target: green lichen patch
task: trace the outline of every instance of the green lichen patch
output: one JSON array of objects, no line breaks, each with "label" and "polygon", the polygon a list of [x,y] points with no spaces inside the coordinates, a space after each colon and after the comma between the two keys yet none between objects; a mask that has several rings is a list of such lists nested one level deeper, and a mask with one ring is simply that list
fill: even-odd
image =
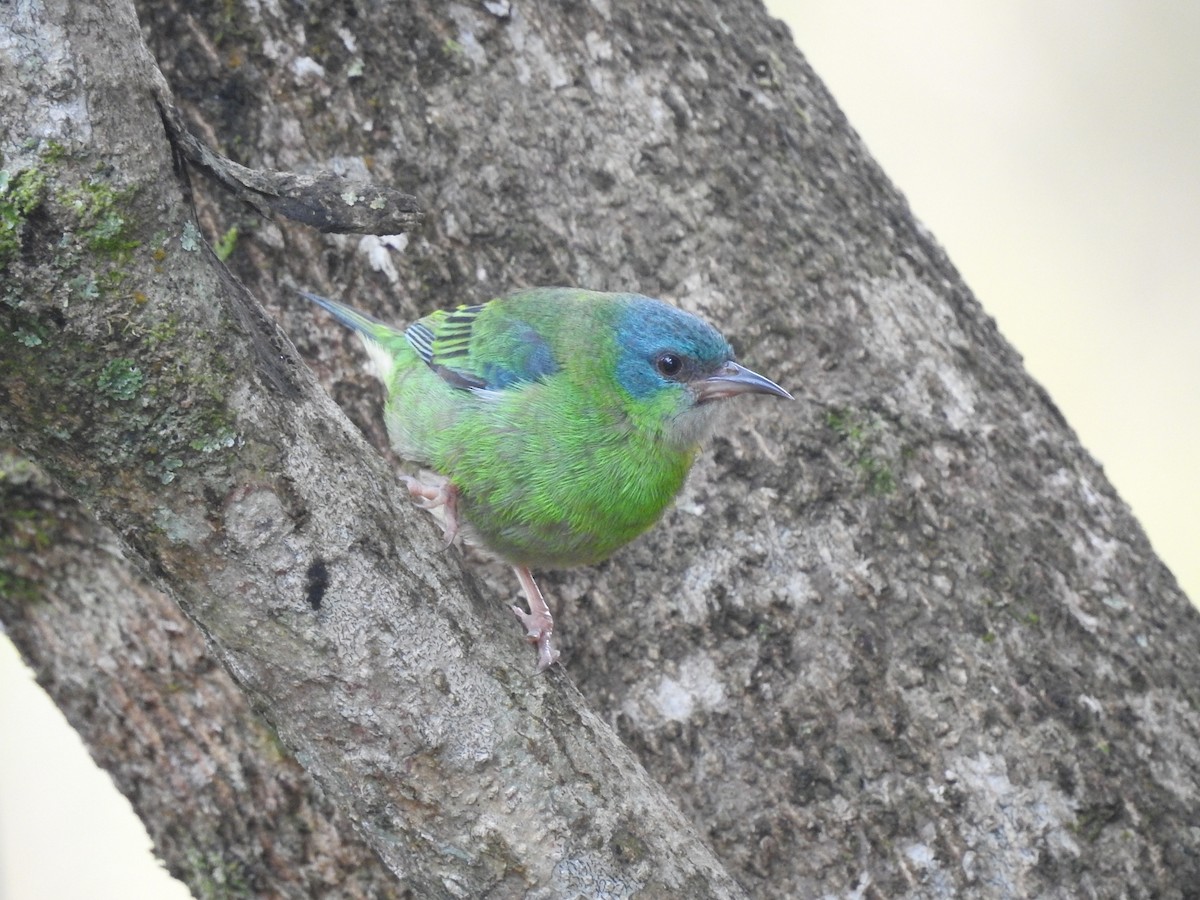
[{"label": "green lichen patch", "polygon": [[94,253],[122,259],[127,258],[129,252],[139,246],[139,242],[131,237],[123,211],[130,199],[130,191],[118,191],[101,179],[88,178],[78,188],[65,191],[60,198],[64,205],[75,214],[77,222],[77,235],[86,249]]},{"label": "green lichen patch", "polygon": [[121,401],[129,401],[136,397],[145,380],[143,373],[134,364],[132,360],[125,358],[120,358],[109,361],[98,378],[97,387],[100,393],[114,400]]},{"label": "green lichen patch", "polygon": [[46,193],[46,175],[38,169],[29,169],[13,172],[0,168],[0,268],[5,268],[11,260],[19,255],[25,233],[28,216],[44,201]]},{"label": "green lichen patch", "polygon": [[55,301],[65,303],[93,300],[126,284],[132,252],[140,245],[131,223],[138,219],[132,207],[135,189],[114,187],[109,168],[98,168],[80,178],[63,162],[69,153],[59,144],[47,143],[22,167],[0,168],[0,270],[6,270],[3,301],[12,307],[20,306],[20,266],[24,263],[41,265],[47,262],[62,275],[55,283]]},{"label": "green lichen patch", "polygon": [[177,334],[179,327],[179,317],[175,314],[171,314],[152,325],[145,333],[144,340],[148,348],[152,348],[161,343],[171,341]]},{"label": "green lichen patch", "polygon": [[25,346],[30,348],[39,346],[43,344],[43,339],[36,329],[22,327],[15,330],[13,337]]},{"label": "green lichen patch", "polygon": [[889,462],[881,435],[881,423],[865,415],[846,410],[834,409],[826,415],[826,425],[846,443],[854,457],[855,464],[865,480],[869,492],[878,496],[890,495],[896,490],[896,480]]},{"label": "green lichen patch", "polygon": [[181,239],[181,245],[184,250],[188,252],[195,252],[199,251],[203,244],[203,238],[199,230],[193,221],[189,220],[185,223]]},{"label": "green lichen patch", "polygon": [[100,286],[92,273],[77,275],[65,282],[71,298],[86,301],[94,300],[100,296]]},{"label": "green lichen patch", "polygon": [[171,456],[163,459],[155,464],[148,466],[148,470],[157,475],[163,484],[169,484],[175,480],[177,471],[183,467],[184,463],[182,459],[178,457]]},{"label": "green lichen patch", "polygon": [[[135,496],[149,484],[151,491],[176,490],[196,476],[220,478],[229,469],[228,454],[240,452],[244,442],[228,404],[232,360],[201,342],[180,343],[195,325],[169,296],[175,276],[166,266],[186,241],[199,249],[200,235],[196,228],[141,227],[149,220],[139,209],[140,192],[125,188],[121,172],[110,167],[79,170],[74,157],[51,164],[49,152],[8,165],[0,189],[0,202],[8,215],[5,231],[12,263],[0,279],[0,382],[6,414],[46,440],[60,442],[99,471],[120,472],[129,484],[117,484],[112,477],[89,479],[86,491]],[[233,249],[236,231],[226,235],[226,249]]]},{"label": "green lichen patch", "polygon": [[214,431],[206,433],[189,441],[189,447],[195,451],[207,454],[224,449],[230,449],[236,445],[238,437],[237,433],[233,428],[226,426],[221,426]]},{"label": "green lichen patch", "polygon": [[255,893],[248,883],[245,866],[239,861],[228,857],[218,851],[197,848],[186,853],[185,869],[189,870],[185,880],[199,900],[229,900],[233,898],[254,897]]}]

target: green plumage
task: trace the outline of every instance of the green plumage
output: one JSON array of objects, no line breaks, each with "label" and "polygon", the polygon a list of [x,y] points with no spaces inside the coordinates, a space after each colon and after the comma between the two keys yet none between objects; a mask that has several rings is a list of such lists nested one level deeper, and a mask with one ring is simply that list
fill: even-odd
[{"label": "green plumage", "polygon": [[[444,502],[475,539],[528,575],[528,568],[572,566],[599,562],[652,525],[680,489],[722,398],[745,392],[788,394],[770,381],[735,364],[725,338],[700,319],[661,302],[633,294],[604,294],[575,289],[545,288],[524,291],[479,305],[432,313],[401,332],[337,303],[306,294],[363,335],[387,390],[385,422],[398,454],[447,478],[450,490],[439,495],[410,488],[434,505]],[[533,619],[516,610],[538,643],[542,668],[558,656],[549,646],[549,610]],[[545,606],[530,579],[531,607]]]}]

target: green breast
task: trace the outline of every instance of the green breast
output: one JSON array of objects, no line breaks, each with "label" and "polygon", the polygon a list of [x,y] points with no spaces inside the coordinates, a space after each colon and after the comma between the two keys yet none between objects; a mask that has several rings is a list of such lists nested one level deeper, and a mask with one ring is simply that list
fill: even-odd
[{"label": "green breast", "polygon": [[681,487],[696,451],[671,449],[652,426],[635,421],[616,405],[598,403],[595,397],[581,395],[568,384],[552,380],[478,404],[435,438],[434,468],[447,475],[460,491],[459,511],[487,546],[510,562],[535,567],[565,567],[597,563],[653,525]]}]

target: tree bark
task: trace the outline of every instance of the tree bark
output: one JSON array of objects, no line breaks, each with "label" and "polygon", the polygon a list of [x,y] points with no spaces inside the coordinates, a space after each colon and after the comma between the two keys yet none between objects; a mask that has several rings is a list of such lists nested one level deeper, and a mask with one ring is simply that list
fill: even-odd
[{"label": "tree bark", "polygon": [[[2,431],[102,520],[203,630],[213,651],[321,790],[288,767],[302,821],[328,796],[406,889],[423,896],[482,895],[736,895],[735,879],[754,896],[1195,896],[1200,870],[1193,811],[1200,782],[1200,623],[1130,513],[858,140],[782,29],[755,3],[310,5],[143,4],[140,25],[194,132],[250,168],[346,171],[417,195],[428,223],[404,241],[324,235],[256,215],[194,181],[201,227],[214,242],[239,226],[228,277],[191,228],[154,103],[156,74],[127,7],[22,6],[4,70],[3,150],[13,222],[0,308]],[[378,395],[353,344],[292,295],[293,285],[334,293],[395,322],[529,285],[561,283],[663,295],[719,324],[748,363],[804,398],[791,408],[741,403],[661,525],[603,566],[545,576],[566,670],[531,680],[532,659],[503,606],[514,588],[506,571],[480,563],[481,592],[397,491],[394,477],[318,391],[273,316],[375,446],[384,447]],[[104,690],[64,659],[44,628],[12,629],[61,706]],[[132,767],[120,782],[145,819],[164,823],[176,764]],[[153,643],[157,623],[117,605],[91,615]],[[256,860],[254,821],[221,829],[237,860]],[[334,822],[330,860],[371,859],[363,845]],[[221,724],[253,745],[264,726],[242,712]],[[199,892],[173,844],[152,824],[158,851]],[[1,612],[7,625],[37,611],[9,589]],[[85,736],[105,733],[85,711],[72,717]],[[18,584],[44,597],[46,577]]]},{"label": "tree bark", "polygon": [[6,630],[72,724],[87,738],[91,753],[133,803],[172,874],[189,885],[197,897],[257,896],[374,898],[401,896],[396,880],[354,830],[351,820],[319,790],[266,724],[252,712],[246,698],[206,649],[202,636],[177,605],[129,566],[115,537],[28,463],[10,458],[0,468],[0,497],[5,513],[0,541],[4,562],[0,615]]}]

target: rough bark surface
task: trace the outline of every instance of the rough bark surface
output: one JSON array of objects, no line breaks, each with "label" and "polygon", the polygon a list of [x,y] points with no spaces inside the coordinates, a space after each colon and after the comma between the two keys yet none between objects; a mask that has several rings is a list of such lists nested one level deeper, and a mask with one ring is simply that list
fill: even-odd
[{"label": "rough bark surface", "polygon": [[[305,765],[394,869],[425,889],[574,890],[567,873],[616,878],[614,894],[642,885],[624,874],[656,853],[636,829],[657,795],[577,701],[568,677],[674,799],[734,877],[753,895],[1195,897],[1200,874],[1195,808],[1200,780],[1200,621],[1107,481],[861,145],[781,27],[753,3],[200,5],[143,3],[142,29],[194,131],[248,167],[367,175],[416,195],[428,212],[425,228],[403,240],[325,236],[253,214],[198,186],[202,226],[213,240],[240,226],[230,266],[277,320],[374,444],[383,446],[378,399],[351,341],[291,295],[293,284],[335,294],[396,322],[526,285],[565,283],[662,295],[719,323],[748,364],[806,398],[789,409],[743,403],[659,527],[605,565],[543,578],[558,619],[566,674],[528,681],[529,655],[504,617],[510,576],[486,567],[482,602],[398,495],[388,472],[316,397],[284,340],[206,256],[185,253],[183,205],[136,208],[140,245],[171,255],[152,290],[127,280],[89,305],[50,286],[0,298],[5,428],[119,534],[177,596]],[[122,186],[148,184],[168,166],[151,109],[99,151]],[[68,202],[49,200],[26,218],[22,266],[41,266],[36,239],[84,232]],[[478,814],[469,841],[427,839],[448,797]],[[180,411],[184,427],[144,401],[121,358]],[[110,103],[130,116],[150,98],[97,94],[84,71],[93,116]],[[648,894],[711,865],[694,847]],[[320,611],[306,600],[318,559],[329,575]],[[506,801],[528,830],[515,837],[498,824]],[[633,817],[611,814],[611,788],[632,796]],[[128,148],[155,154],[155,164],[132,168]],[[600,742],[607,769],[579,763]],[[332,767],[331,751],[368,767]],[[32,91],[34,110],[60,101]],[[171,193],[162,183],[133,199]]]},{"label": "rough bark surface", "polygon": [[245,696],[205,647],[201,634],[173,602],[130,567],[115,537],[29,464],[9,458],[0,465],[0,507],[7,512],[0,524],[4,587],[0,594],[0,621],[71,723],[88,738],[90,752],[131,801],[149,830],[158,854],[198,898],[245,896],[380,898],[401,896],[396,880],[358,835],[348,817],[328,800],[249,706]]}]

